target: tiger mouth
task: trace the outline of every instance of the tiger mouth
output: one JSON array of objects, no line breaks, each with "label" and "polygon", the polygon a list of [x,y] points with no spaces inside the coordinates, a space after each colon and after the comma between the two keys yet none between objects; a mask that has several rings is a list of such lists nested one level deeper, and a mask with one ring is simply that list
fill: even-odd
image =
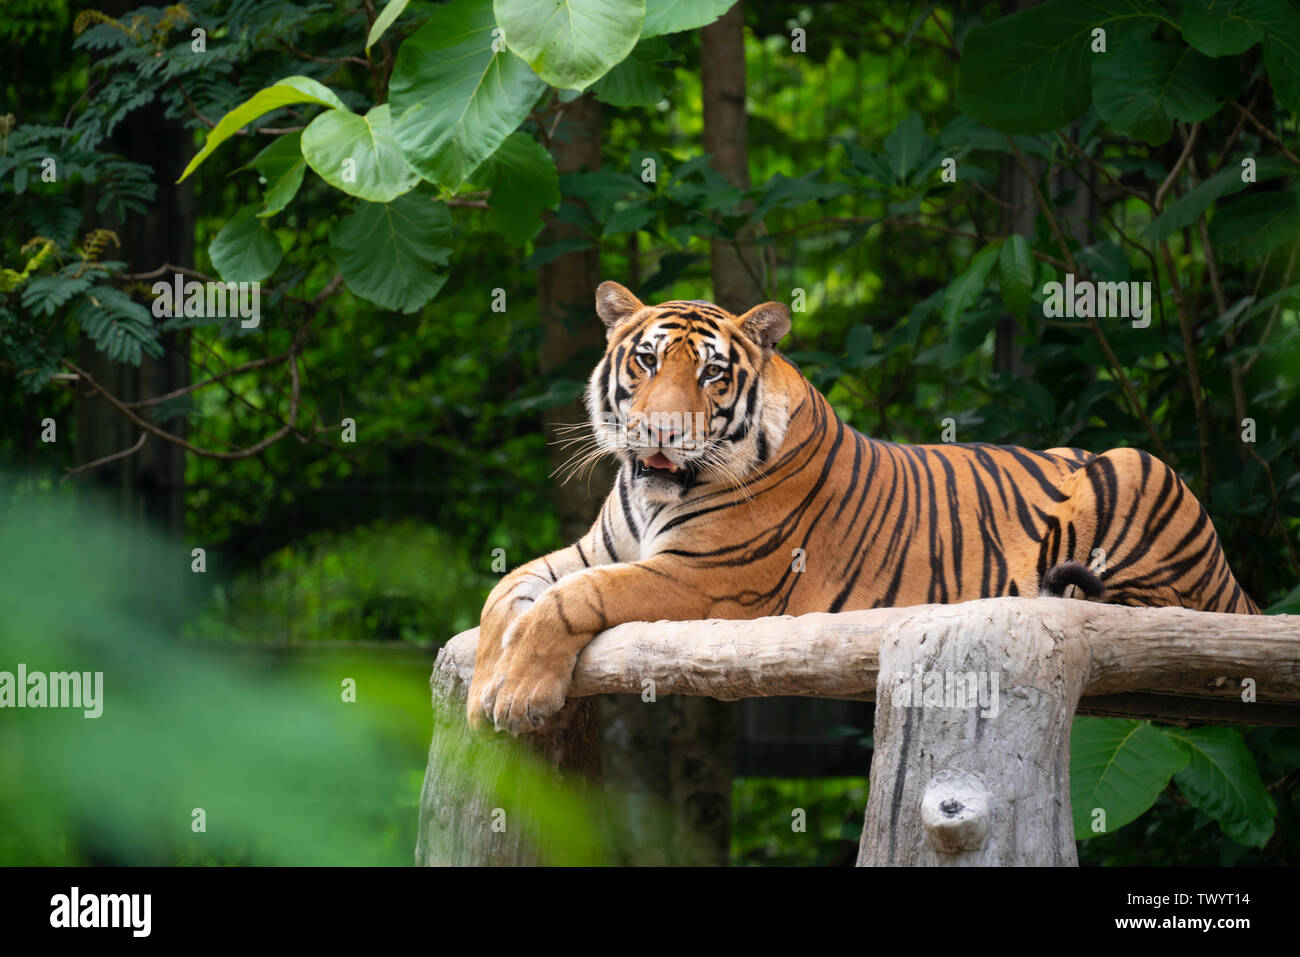
[{"label": "tiger mouth", "polygon": [[689,464],[679,465],[671,461],[661,451],[644,459],[633,457],[633,478],[659,478],[676,483],[684,487],[688,486],[693,477],[693,469]]}]

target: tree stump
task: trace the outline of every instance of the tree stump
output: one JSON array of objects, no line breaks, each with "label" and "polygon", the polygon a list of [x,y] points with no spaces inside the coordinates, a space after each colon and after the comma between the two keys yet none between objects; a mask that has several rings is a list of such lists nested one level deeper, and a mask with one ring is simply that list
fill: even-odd
[{"label": "tree stump", "polygon": [[[465,716],[469,678],[458,673],[452,653],[445,646],[439,653],[430,679],[434,727],[419,808],[419,831],[415,854],[416,866],[495,866],[534,865],[549,860],[548,848],[539,841],[534,830],[521,825],[530,815],[526,761],[514,739],[470,733]],[[600,788],[600,760],[596,697],[571,699],[553,722],[540,733],[527,736],[532,751],[561,779],[571,781],[584,790]]]}]

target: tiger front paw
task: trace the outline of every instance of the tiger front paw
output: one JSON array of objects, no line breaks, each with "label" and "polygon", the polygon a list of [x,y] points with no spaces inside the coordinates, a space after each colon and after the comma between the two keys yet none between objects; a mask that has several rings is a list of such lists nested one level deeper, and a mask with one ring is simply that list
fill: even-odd
[{"label": "tiger front paw", "polygon": [[536,731],[564,707],[576,660],[576,654],[568,651],[540,618],[529,612],[513,623],[508,632],[506,648],[483,687],[478,700],[479,713],[491,719],[496,730],[509,732],[513,735]]}]

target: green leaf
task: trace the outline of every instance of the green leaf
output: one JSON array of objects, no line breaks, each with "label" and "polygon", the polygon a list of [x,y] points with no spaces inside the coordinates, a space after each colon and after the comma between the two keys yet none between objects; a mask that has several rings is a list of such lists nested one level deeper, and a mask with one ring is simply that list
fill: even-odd
[{"label": "green leaf", "polygon": [[944,320],[951,328],[976,300],[985,288],[987,277],[998,260],[1002,240],[995,240],[987,245],[973,257],[969,266],[964,272],[949,283],[945,292],[943,315]]},{"label": "green leaf", "polygon": [[[1183,196],[1168,205],[1161,214],[1143,230],[1142,237],[1156,241],[1160,241],[1195,222],[1207,208],[1221,198],[1241,191],[1251,184],[1243,181],[1241,168],[1229,166],[1200,184]],[[1262,182],[1288,173],[1292,167],[1280,158],[1266,157],[1256,163],[1256,182]]]},{"label": "green leaf", "polygon": [[1244,13],[1254,22],[1257,35],[1263,40],[1264,59],[1276,99],[1290,112],[1300,112],[1300,11],[1292,0],[1248,0]]},{"label": "green leaf", "polygon": [[644,195],[648,188],[637,177],[608,170],[569,172],[560,177],[562,194],[567,198],[584,201],[596,220],[601,223],[609,216],[615,204],[620,200],[632,195]]},{"label": "green leaf", "polygon": [[1096,835],[1092,828],[1095,810],[1105,811],[1105,833],[1112,832],[1134,820],[1149,808],[1168,784],[1171,777],[1188,764],[1189,752],[1149,723],[1143,721],[1081,717],[1074,720],[1071,737],[1070,786],[1076,838],[1082,840]]},{"label": "green leaf", "polygon": [[150,310],[133,300],[124,291],[108,286],[95,286],[77,300],[70,314],[72,319],[105,355],[112,361],[139,365],[145,353],[156,358],[163,353]]},{"label": "green leaf", "polygon": [[420,187],[388,203],[362,203],[346,218],[332,227],[330,233],[331,254],[349,289],[359,296],[386,308],[410,313],[418,310],[440,290],[447,278],[444,268],[451,255],[451,217],[444,204],[435,202],[430,189]]},{"label": "green leaf", "polygon": [[509,50],[493,51],[493,32],[497,27],[487,0],[454,0],[437,8],[427,22],[400,46],[390,86],[390,102],[395,125],[394,138],[409,164],[427,180],[454,190],[520,126],[546,85]]},{"label": "green leaf", "polygon": [[575,252],[593,248],[592,242],[585,238],[575,237],[558,240],[555,242],[537,247],[532,254],[523,261],[522,265],[525,270],[532,270],[557,259]]},{"label": "green leaf", "polygon": [[1120,244],[1110,239],[1105,239],[1079,250],[1076,254],[1076,260],[1079,265],[1094,277],[1104,281],[1127,281],[1130,276],[1130,265]]},{"label": "green leaf", "polygon": [[257,215],[258,209],[254,204],[240,208],[211,241],[208,248],[209,257],[221,278],[227,282],[250,282],[263,280],[273,272],[283,258],[283,251],[275,236]]},{"label": "green leaf", "polygon": [[634,203],[612,212],[605,221],[602,235],[606,237],[626,233],[635,232],[642,229],[655,219],[655,211],[646,204]]},{"label": "green leaf", "polygon": [[1222,259],[1232,261],[1261,259],[1276,247],[1295,238],[1300,228],[1300,194],[1295,191],[1272,191],[1244,196],[1220,207],[1209,226],[1210,240]]},{"label": "green leaf", "polygon": [[751,221],[762,219],[770,211],[777,208],[792,208],[820,200],[829,199],[852,192],[851,186],[841,182],[825,182],[821,180],[824,170],[816,169],[800,177],[789,178],[779,173],[774,174],[762,187]]},{"label": "green leaf", "polygon": [[306,169],[306,163],[301,150],[301,131],[278,137],[247,164],[258,171],[266,185],[263,208],[257,215],[262,218],[268,217],[282,210],[294,197],[300,188]]},{"label": "green leaf", "polygon": [[1143,139],[1154,145],[1162,144],[1171,136],[1174,120],[1196,122],[1207,118],[1217,111],[1223,98],[1235,95],[1240,87],[1240,76],[1231,59],[1213,60],[1187,46],[1164,43],[1144,38],[1136,38],[1107,54],[1098,56],[1093,65],[1093,99],[1100,117],[1119,133]]},{"label": "green leaf", "polygon": [[1250,5],[1250,0],[1185,0],[1178,24],[1184,39],[1199,51],[1209,56],[1237,55],[1244,52],[1260,39],[1252,21],[1243,15],[1244,9]]},{"label": "green leaf", "polygon": [[505,41],[511,51],[528,63],[544,81],[559,88],[584,90],[629,54],[638,40],[645,15],[645,0],[501,0],[492,0],[496,21],[505,32]]},{"label": "green leaf", "polygon": [[735,0],[645,0],[645,20],[640,33],[643,38],[691,30],[707,25],[718,19],[734,5]]},{"label": "green leaf", "polygon": [[1194,729],[1160,728],[1165,735],[1185,748],[1190,753],[1190,762],[1173,777],[1180,791],[1194,807],[1217,821],[1225,834],[1242,844],[1262,847],[1273,834],[1277,806],[1263,784],[1253,755],[1246,745],[1239,730],[1225,727],[1206,726]]},{"label": "green leaf", "polygon": [[281,80],[277,83],[260,91],[243,104],[227,113],[209,133],[202,149],[189,163],[177,181],[181,182],[209,156],[219,145],[246,125],[268,112],[285,106],[306,102],[346,111],[344,104],[333,92],[316,81],[304,76],[292,76]]},{"label": "green leaf", "polygon": [[381,104],[371,109],[365,116],[337,111],[326,112],[313,120],[302,134],[302,155],[315,172],[333,186],[350,195],[373,202],[388,202],[413,189],[420,180],[420,175],[409,165],[394,141],[388,104]]},{"label": "green leaf", "polygon": [[1244,190],[1249,184],[1242,182],[1242,170],[1230,167],[1222,169],[1197,187],[1165,207],[1165,211],[1151,221],[1141,233],[1144,238],[1159,242],[1170,237],[1179,230],[1191,225],[1218,199]]},{"label": "green leaf", "polygon": [[925,134],[921,118],[917,111],[912,111],[889,135],[885,140],[884,147],[897,182],[906,183],[911,173],[923,156],[933,151],[933,145]]},{"label": "green leaf", "polygon": [[652,106],[665,99],[660,76],[667,73],[656,69],[656,63],[673,58],[673,53],[666,41],[658,38],[640,41],[629,56],[615,66],[591,87],[592,94],[601,101],[617,107]]},{"label": "green leaf", "polygon": [[1300,585],[1299,585],[1277,603],[1264,610],[1266,614],[1283,614],[1300,615]]},{"label": "green leaf", "polygon": [[1109,50],[1128,35],[1147,34],[1156,26],[1159,8],[1142,0],[1051,0],[973,30],[966,37],[959,69],[957,107],[987,125],[1007,133],[1031,133],[1051,131],[1083,114],[1091,103],[1090,71],[1094,58],[1110,55],[1091,53],[1093,29],[1106,29]]},{"label": "green leaf", "polygon": [[1021,320],[1026,316],[1031,300],[1031,293],[1035,272],[1031,248],[1022,235],[1014,234],[1008,236],[1001,249],[998,260],[998,279],[1004,303],[1011,314]]},{"label": "green leaf", "polygon": [[616,107],[652,106],[664,99],[664,93],[651,66],[630,56],[618,64],[592,86],[591,91],[595,98]]},{"label": "green leaf", "polygon": [[369,32],[365,49],[366,55],[369,56],[372,46],[379,40],[382,35],[402,13],[410,0],[389,0],[383,11],[375,20]]},{"label": "green leaf", "polygon": [[559,181],[553,159],[547,150],[525,133],[516,133],[511,135],[473,177],[475,183],[491,189],[490,206],[487,218],[488,225],[517,245],[522,245],[536,236],[543,226],[541,215],[543,210],[556,208],[560,201]]},{"label": "green leaf", "polygon": [[89,289],[94,281],[91,277],[67,278],[51,276],[34,276],[22,289],[21,299],[24,308],[37,315],[52,316],[62,306],[75,296]]},{"label": "green leaf", "polygon": [[843,143],[853,168],[868,179],[884,186],[891,186],[894,182],[893,170],[890,161],[884,154],[865,149],[851,142],[847,141]]}]

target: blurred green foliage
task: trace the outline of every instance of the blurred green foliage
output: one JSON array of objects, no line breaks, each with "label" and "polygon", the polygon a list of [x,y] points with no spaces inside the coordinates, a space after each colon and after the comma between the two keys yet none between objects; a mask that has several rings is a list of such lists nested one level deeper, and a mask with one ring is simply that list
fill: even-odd
[{"label": "blurred green foliage", "polygon": [[869,787],[866,778],[795,778],[737,777],[733,785],[733,831],[731,857],[733,865],[796,866],[851,866],[855,865]]},{"label": "blurred green foliage", "polygon": [[[25,480],[0,482],[0,671],[102,673],[102,714],[88,719],[82,709],[3,709],[0,722],[0,864],[410,864],[415,840],[417,802],[434,725],[429,711],[428,662],[412,667],[353,659],[309,662],[241,656],[236,647],[178,641],[173,624],[195,613],[189,557],[174,544],[104,517],[111,509],[84,493],[61,495]],[[559,864],[600,861],[602,833],[590,825],[600,814],[537,767],[534,759],[501,741],[489,748],[471,749],[464,760],[442,768],[466,789],[487,788],[490,795],[527,794],[527,808],[515,824],[550,834]]]},{"label": "blurred green foliage", "polygon": [[477,626],[483,593],[495,583],[491,576],[475,570],[462,545],[432,526],[408,520],[394,523],[377,522],[340,532],[322,532],[304,536],[267,557],[258,568],[241,573],[231,583],[216,585],[210,610],[196,626],[196,633],[207,637],[259,641],[386,641],[441,642],[452,634]]}]

